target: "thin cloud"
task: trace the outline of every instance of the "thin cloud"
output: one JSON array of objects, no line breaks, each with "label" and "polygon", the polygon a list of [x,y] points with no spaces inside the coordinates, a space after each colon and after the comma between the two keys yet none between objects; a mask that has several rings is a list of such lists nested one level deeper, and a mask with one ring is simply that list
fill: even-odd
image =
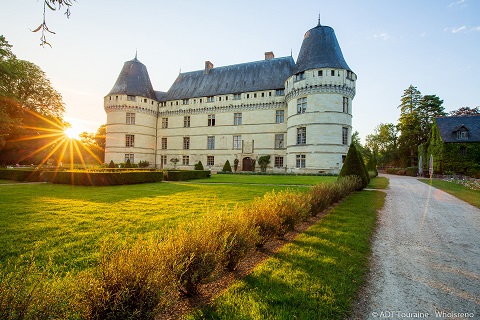
[{"label": "thin cloud", "polygon": [[480,32],[480,26],[476,26],[478,27],[474,27],[470,30],[476,32]]},{"label": "thin cloud", "polygon": [[384,32],[383,33],[375,34],[368,38],[378,39],[385,40],[387,40],[391,38],[391,37],[388,33]]},{"label": "thin cloud", "polygon": [[467,29],[467,28],[464,24],[464,26],[449,28],[445,28],[444,31],[446,32],[450,32],[454,34],[461,32],[465,32]]},{"label": "thin cloud", "polygon": [[450,8],[459,6],[460,7],[466,7],[467,3],[466,4],[466,0],[457,0],[452,2],[446,7]]}]

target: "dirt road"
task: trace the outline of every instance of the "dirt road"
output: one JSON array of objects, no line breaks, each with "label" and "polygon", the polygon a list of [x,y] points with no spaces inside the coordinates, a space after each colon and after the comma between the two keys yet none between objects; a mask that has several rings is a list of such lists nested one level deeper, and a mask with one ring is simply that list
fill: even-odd
[{"label": "dirt road", "polygon": [[480,210],[442,191],[409,177],[386,175],[390,180],[385,206],[379,216],[379,226],[373,242],[373,253],[370,277],[356,307],[353,318],[358,319],[408,318],[439,319],[480,319]]}]

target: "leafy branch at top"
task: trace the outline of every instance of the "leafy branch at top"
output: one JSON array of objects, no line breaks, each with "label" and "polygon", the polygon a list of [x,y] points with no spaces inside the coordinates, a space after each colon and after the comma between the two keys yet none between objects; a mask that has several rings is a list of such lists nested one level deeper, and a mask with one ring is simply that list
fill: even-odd
[{"label": "leafy branch at top", "polygon": [[55,11],[59,10],[63,7],[66,7],[65,15],[69,18],[71,13],[70,8],[75,0],[44,0],[43,16],[43,20],[41,24],[34,30],[31,32],[37,32],[41,30],[41,41],[40,45],[42,46],[49,45],[51,48],[51,44],[47,42],[46,33],[50,33],[55,34],[55,32],[51,31],[48,27],[46,23],[46,8],[48,7],[50,10]]}]

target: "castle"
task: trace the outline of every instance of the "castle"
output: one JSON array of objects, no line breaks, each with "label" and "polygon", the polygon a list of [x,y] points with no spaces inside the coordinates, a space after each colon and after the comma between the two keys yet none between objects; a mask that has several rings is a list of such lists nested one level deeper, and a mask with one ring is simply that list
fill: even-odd
[{"label": "castle", "polygon": [[227,159],[232,165],[237,162],[239,171],[254,171],[260,156],[270,155],[269,172],[320,173],[338,173],[346,156],[351,139],[352,127],[352,101],[355,95],[356,74],[351,70],[344,59],[333,29],[319,24],[306,32],[296,63],[291,56],[276,58],[272,52],[266,52],[264,60],[219,67],[206,60],[204,70],[180,73],[167,92],[154,91],[146,67],[136,58],[125,63],[115,84],[104,100],[104,108],[107,114],[107,125],[105,162],[132,162],[149,161],[150,167],[192,169],[198,161],[202,161],[203,166],[214,171],[222,170]]}]

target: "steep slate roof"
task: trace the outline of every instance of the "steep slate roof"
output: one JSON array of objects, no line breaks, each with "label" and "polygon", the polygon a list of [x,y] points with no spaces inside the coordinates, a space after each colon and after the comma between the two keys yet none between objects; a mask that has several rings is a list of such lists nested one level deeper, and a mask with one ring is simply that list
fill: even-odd
[{"label": "steep slate roof", "polygon": [[[459,142],[463,143],[468,142],[480,142],[480,116],[453,116],[449,117],[441,117],[435,118],[441,137],[443,142]],[[463,127],[468,128],[468,140],[458,140],[456,137],[456,131]]]},{"label": "steep slate roof", "polygon": [[309,69],[326,68],[332,68],[345,69],[351,71],[344,58],[333,29],[328,26],[321,26],[320,24],[306,32],[293,73],[295,74]]},{"label": "steep slate roof", "polygon": [[271,59],[213,68],[206,75],[204,70],[182,73],[177,78],[171,87],[163,98],[163,101],[168,100],[176,100],[200,97],[265,90],[282,89],[285,87],[284,83],[287,78],[292,75],[292,71],[295,65],[292,57],[282,57]]},{"label": "steep slate roof", "polygon": [[143,64],[135,57],[134,59],[129,61],[125,62],[123,67],[119,75],[115,84],[109,93],[109,95],[116,94],[121,94],[145,97],[152,99],[157,100],[156,95],[151,83],[146,66]]}]

